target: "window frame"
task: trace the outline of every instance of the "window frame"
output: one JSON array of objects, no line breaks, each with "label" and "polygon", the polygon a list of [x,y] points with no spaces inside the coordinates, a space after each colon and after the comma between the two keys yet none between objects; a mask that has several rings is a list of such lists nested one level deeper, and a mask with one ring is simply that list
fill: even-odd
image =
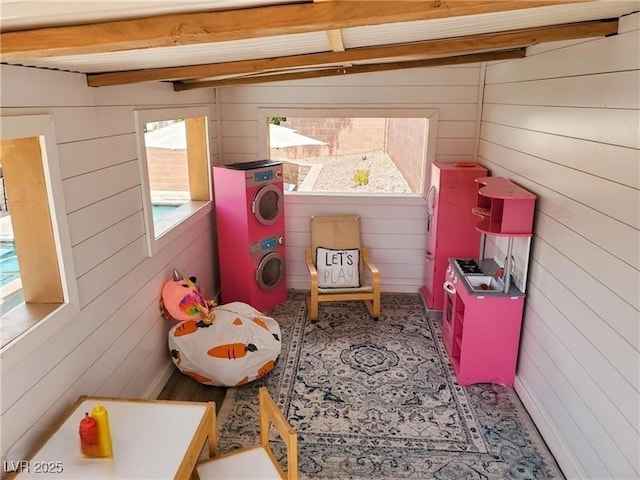
[{"label": "window frame", "polygon": [[[176,239],[198,221],[212,211],[213,206],[212,194],[211,161],[212,155],[209,134],[209,125],[211,114],[209,106],[201,105],[202,106],[171,107],[156,109],[139,109],[134,111],[138,153],[138,162],[140,171],[143,209],[147,241],[147,256],[152,257],[168,244]],[[206,176],[206,181],[208,189],[208,200],[189,200],[164,216],[155,223],[153,219],[153,207],[151,197],[149,174],[144,137],[144,128],[147,123],[165,120],[173,120],[180,118],[205,118]]]},{"label": "window frame", "polygon": [[272,117],[296,117],[317,118],[321,117],[360,118],[424,118],[428,119],[427,146],[422,179],[422,191],[417,193],[379,193],[365,192],[361,193],[345,192],[334,192],[286,191],[285,195],[291,195],[313,197],[404,198],[426,198],[430,177],[431,164],[435,161],[439,110],[434,108],[422,107],[411,108],[385,107],[372,108],[353,106],[342,106],[315,108],[311,106],[282,107],[258,107],[258,153],[260,158],[270,158],[270,147],[268,123],[268,119]]},{"label": "window frame", "polygon": [[80,304],[65,202],[53,115],[21,115],[19,116],[3,116],[0,139],[5,140],[33,137],[39,137],[43,162],[43,169],[52,228],[63,298],[61,303],[48,304],[42,303],[23,304],[8,312],[4,317],[9,323],[12,319],[25,318],[33,319],[33,324],[0,348],[4,368],[12,366],[26,355],[47,341],[58,331],[64,328],[66,324],[80,313]]}]

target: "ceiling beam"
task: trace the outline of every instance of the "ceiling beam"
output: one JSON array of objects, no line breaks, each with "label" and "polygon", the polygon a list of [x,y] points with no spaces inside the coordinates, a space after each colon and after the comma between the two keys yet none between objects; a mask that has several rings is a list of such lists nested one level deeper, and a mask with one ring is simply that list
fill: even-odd
[{"label": "ceiling beam", "polygon": [[280,5],[233,10],[167,15],[136,19],[0,33],[0,60],[6,62],[16,62],[30,58],[74,55],[204,43],[329,30],[361,26],[480,14],[572,3],[578,3],[593,0],[532,0],[528,1],[484,0],[433,0],[429,1],[337,1]]},{"label": "ceiling beam", "polygon": [[342,30],[328,30],[326,32],[329,43],[332,51],[337,52],[341,52],[345,51],[342,34]]},{"label": "ceiling beam", "polygon": [[407,56],[461,54],[480,50],[499,49],[527,46],[545,42],[604,36],[618,33],[618,19],[613,20],[594,21],[545,27],[523,29],[509,32],[473,35],[461,37],[425,41],[408,44],[392,45],[351,49],[344,52],[329,52],[264,59],[240,61],[201,65],[91,74],[87,75],[88,86],[108,86],[150,81],[175,80],[256,73],[261,71],[324,65],[338,65],[348,62]]},{"label": "ceiling beam", "polygon": [[[338,29],[326,31],[327,38],[332,51],[337,52],[341,52],[345,51],[343,39],[342,31]],[[333,0],[314,0],[314,2],[335,1]],[[353,65],[349,62],[345,62],[342,66],[350,66]]]},{"label": "ceiling beam", "polygon": [[[341,29],[334,29],[332,30],[327,30],[326,33],[328,41],[330,46],[333,51],[345,51],[342,35]],[[316,3],[326,2],[331,1],[336,1],[334,0],[312,0]]]},{"label": "ceiling beam", "polygon": [[220,80],[193,82],[174,82],[174,90],[179,91],[203,88],[230,86],[236,86],[265,83],[279,81],[307,79],[332,76],[340,76],[352,74],[438,66],[492,61],[521,58],[526,55],[526,47],[514,49],[437,58],[399,62],[381,63],[369,65],[357,65],[349,67],[327,68],[310,71],[263,75],[257,75],[249,77],[235,78]]}]

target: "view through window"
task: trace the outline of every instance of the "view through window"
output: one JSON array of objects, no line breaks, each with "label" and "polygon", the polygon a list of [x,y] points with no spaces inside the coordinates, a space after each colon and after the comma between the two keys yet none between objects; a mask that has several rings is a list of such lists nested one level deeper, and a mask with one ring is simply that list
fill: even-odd
[{"label": "view through window", "polygon": [[20,270],[15,247],[15,241],[8,206],[4,175],[0,163],[0,314],[3,315],[17,306],[24,303],[24,297],[22,289],[22,281],[20,275]]},{"label": "view through window", "polygon": [[[1,190],[0,211],[0,309],[3,319],[1,329],[3,346],[58,307],[63,305],[65,301],[53,223],[47,178],[47,161],[51,159],[43,152],[47,142],[43,136],[26,136],[22,137],[2,139],[0,143]],[[15,316],[13,312],[24,308],[33,314]]]},{"label": "view through window", "polygon": [[142,179],[143,197],[149,256],[153,254],[176,237],[189,221],[193,221],[206,213],[203,209],[209,208],[211,200],[207,107],[183,107],[167,109],[135,111],[139,138],[139,154]]},{"label": "view through window", "polygon": [[345,117],[268,117],[270,159],[284,161],[284,179],[287,191],[312,192],[329,192],[373,194],[423,194],[425,180],[429,118]]},{"label": "view through window", "polygon": [[189,177],[187,155],[187,143],[186,128],[184,119],[147,122],[144,128],[144,135],[149,183],[154,223],[169,213],[190,200]]},{"label": "view through window", "polygon": [[48,340],[78,314],[78,294],[67,221],[54,120],[51,115],[16,115],[2,118],[0,133],[0,315],[0,348],[7,356],[19,343],[27,348],[35,348]]}]

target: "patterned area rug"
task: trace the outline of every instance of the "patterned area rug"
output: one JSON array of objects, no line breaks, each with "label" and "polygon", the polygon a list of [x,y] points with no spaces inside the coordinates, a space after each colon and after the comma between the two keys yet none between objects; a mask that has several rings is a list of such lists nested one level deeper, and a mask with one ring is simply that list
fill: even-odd
[{"label": "patterned area rug", "polygon": [[362,302],[321,304],[319,321],[313,324],[307,319],[305,299],[302,293],[292,293],[287,302],[268,312],[281,324],[283,347],[277,366],[270,375],[252,384],[228,390],[218,417],[221,452],[257,443],[257,389],[265,384],[298,433],[300,478],[339,479],[554,479],[563,477],[512,388],[488,384],[460,387],[440,339],[439,318],[428,318],[418,294],[384,294],[382,301],[382,317],[377,321],[371,320]]}]

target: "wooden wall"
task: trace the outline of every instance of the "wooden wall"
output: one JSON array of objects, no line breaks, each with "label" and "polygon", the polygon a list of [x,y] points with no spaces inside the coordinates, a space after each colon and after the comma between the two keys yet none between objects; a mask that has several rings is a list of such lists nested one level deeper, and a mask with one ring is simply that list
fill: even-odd
[{"label": "wooden wall", "polygon": [[478,160],[495,175],[506,176],[538,195],[526,307],[516,389],[568,477],[629,479],[640,477],[639,413],[640,397],[639,350],[640,140],[640,14],[622,18],[619,35],[607,38],[555,44],[530,48],[525,59],[487,66]]},{"label": "wooden wall", "polygon": [[[516,389],[568,476],[578,478],[636,478],[640,475],[638,434],[639,374],[638,296],[639,260],[639,70],[640,18],[636,15],[623,19],[618,37],[531,47],[527,58],[487,66],[479,150],[475,152],[481,67],[476,66],[422,69],[219,90],[219,106],[210,90],[176,93],[163,83],[94,89],[85,87],[85,76],[2,65],[2,116],[46,113],[54,115],[81,312],[45,344],[16,356],[2,355],[2,457],[19,460],[80,394],[147,396],[162,383],[169,364],[166,348],[167,323],[159,317],[157,303],[161,286],[174,267],[198,276],[210,297],[217,290],[214,228],[209,218],[196,222],[184,235],[149,259],[146,254],[133,117],[134,107],[209,104],[212,111],[211,146],[216,164],[260,159],[259,108],[420,107],[438,109],[436,161],[466,161],[478,158],[495,175],[507,176],[538,195],[528,293]],[[286,199],[288,285],[306,289],[309,281],[302,263],[302,249],[309,244],[309,215],[350,211],[362,214],[364,238],[381,270],[384,291],[416,291],[421,284],[426,232],[424,201],[421,197],[364,197],[293,194]]]},{"label": "wooden wall", "polygon": [[[469,161],[474,159],[478,112],[478,100],[481,69],[478,65],[410,70],[270,84],[259,86],[220,89],[221,127],[222,142],[221,157],[224,164],[260,159],[266,150],[259,142],[259,109],[296,108],[318,109],[345,108],[379,109],[384,108],[414,108],[437,109],[438,121],[435,161]],[[362,216],[364,243],[372,248],[372,259],[380,268],[384,291],[416,292],[423,282],[423,266],[426,241],[426,212],[423,198],[340,196],[294,193],[286,197],[287,284],[291,288],[309,289],[309,280],[303,262],[303,248],[309,245],[309,216],[315,214],[340,212],[357,213]]]},{"label": "wooden wall", "polygon": [[208,296],[216,291],[215,245],[212,215],[208,214],[195,221],[180,239],[169,244],[151,258],[147,258],[133,109],[188,105],[210,105],[212,162],[217,162],[217,124],[215,114],[215,98],[211,90],[175,94],[170,86],[158,83],[124,87],[88,88],[82,75],[2,65],[2,116],[49,114],[54,118],[65,202],[80,301],[80,313],[42,345],[4,350],[2,354],[2,390],[1,415],[3,460],[22,460],[33,445],[74,402],[80,394],[137,397],[153,395],[164,384],[171,367],[165,337],[171,323],[161,319],[158,306],[161,285],[169,278],[174,267],[198,277]]},{"label": "wooden wall", "polygon": [[309,274],[304,259],[304,249],[310,247],[310,216],[325,214],[359,214],[361,218],[361,231],[364,245],[369,247],[372,260],[381,273],[382,292],[417,292],[422,283],[424,255],[426,240],[426,217],[424,200],[420,197],[398,197],[391,200],[384,197],[287,195],[285,208],[287,285],[292,288],[309,290]]}]

